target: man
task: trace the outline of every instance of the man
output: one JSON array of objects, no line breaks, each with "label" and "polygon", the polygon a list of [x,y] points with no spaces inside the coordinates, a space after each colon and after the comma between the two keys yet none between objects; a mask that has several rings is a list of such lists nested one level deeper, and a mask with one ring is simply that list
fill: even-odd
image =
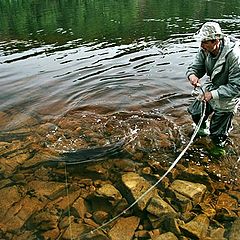
[{"label": "man", "polygon": [[[200,99],[206,101],[206,111],[203,123],[202,124],[198,133],[201,136],[210,134],[210,137],[215,146],[213,155],[224,155],[225,153],[224,147],[229,133],[232,128],[232,120],[240,101],[240,49],[238,41],[233,42],[229,37],[223,35],[222,31],[218,23],[214,22],[206,22],[201,28],[198,34],[201,42],[201,46],[192,64],[188,68],[186,75],[190,83],[195,87],[201,86],[204,91],[204,93]],[[188,110],[191,113],[193,121],[197,124],[201,118],[202,108],[199,100],[195,100]],[[201,84],[201,78],[206,74],[208,77],[202,86]],[[210,129],[208,120],[210,115]]]}]

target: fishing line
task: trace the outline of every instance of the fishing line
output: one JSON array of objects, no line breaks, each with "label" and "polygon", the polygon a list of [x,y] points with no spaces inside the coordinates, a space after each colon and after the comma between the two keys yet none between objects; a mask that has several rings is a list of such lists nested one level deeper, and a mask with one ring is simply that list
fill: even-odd
[{"label": "fishing line", "polygon": [[65,163],[65,181],[66,191],[68,206],[67,205],[68,217],[69,226],[70,238],[71,240],[73,239],[72,228],[70,214],[70,203],[69,198],[68,183],[67,170],[67,166]]},{"label": "fishing line", "polygon": [[[205,116],[206,108],[206,101],[202,100],[204,101],[201,101],[203,105],[203,107],[200,120],[199,121],[195,128],[195,129],[191,137],[189,142],[169,168],[161,178],[153,185],[146,191],[137,199],[128,207],[120,213],[105,223],[98,227],[88,233],[84,234],[80,237],[80,239],[85,236],[89,236],[87,235],[92,234],[95,232],[99,230],[101,230],[106,226],[114,221],[124,214],[140,201],[143,198],[159,184],[168,174],[176,165],[185,153],[192,143],[198,132]],[[203,89],[199,86],[198,86],[201,90],[203,93],[204,95],[204,93]]]}]

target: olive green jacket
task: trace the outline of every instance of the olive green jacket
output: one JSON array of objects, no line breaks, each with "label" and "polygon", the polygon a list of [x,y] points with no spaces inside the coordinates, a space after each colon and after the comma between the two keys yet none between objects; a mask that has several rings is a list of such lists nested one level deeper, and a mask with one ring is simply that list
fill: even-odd
[{"label": "olive green jacket", "polygon": [[209,102],[215,111],[216,110],[226,112],[236,111],[238,105],[240,101],[240,47],[238,41],[232,42],[227,36],[223,40],[223,47],[221,52],[216,61],[215,65],[209,64],[212,57],[208,54],[201,48],[196,55],[194,62],[189,66],[186,74],[188,78],[190,74],[195,74],[198,78],[202,78],[206,73],[208,77],[203,86],[203,90],[211,92],[213,98]]}]

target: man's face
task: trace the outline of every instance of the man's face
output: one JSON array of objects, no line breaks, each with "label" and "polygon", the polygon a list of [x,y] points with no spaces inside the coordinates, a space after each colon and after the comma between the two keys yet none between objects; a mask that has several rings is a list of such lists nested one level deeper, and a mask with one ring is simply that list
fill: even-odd
[{"label": "man's face", "polygon": [[201,44],[201,48],[205,50],[206,52],[211,53],[215,55],[217,54],[219,47],[219,40],[213,40],[215,41],[210,40],[208,41],[202,41]]}]

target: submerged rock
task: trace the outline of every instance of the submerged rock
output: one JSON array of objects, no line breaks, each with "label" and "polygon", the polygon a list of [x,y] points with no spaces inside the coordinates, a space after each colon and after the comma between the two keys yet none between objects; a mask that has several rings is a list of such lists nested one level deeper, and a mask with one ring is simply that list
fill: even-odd
[{"label": "submerged rock", "polygon": [[202,199],[206,191],[206,186],[202,184],[190,182],[188,181],[178,180],[176,180],[171,184],[170,189],[171,189],[186,197],[187,197],[192,200],[193,203],[195,204],[199,203]]},{"label": "submerged rock", "polygon": [[110,235],[111,240],[120,240],[118,239],[125,240],[130,240],[133,238],[135,231],[137,228],[139,224],[140,220],[141,219],[135,216],[131,216],[131,217],[124,218],[120,218],[116,223],[111,229],[109,232],[109,237]]},{"label": "submerged rock", "polygon": [[229,240],[239,240],[240,238],[240,217],[237,219],[236,219],[232,225],[231,230],[230,228]]},{"label": "submerged rock", "polygon": [[131,204],[134,201],[138,200],[141,196],[142,197],[137,203],[137,205],[140,210],[144,210],[146,207],[151,197],[152,197],[157,194],[157,192],[155,188],[143,197],[142,196],[151,186],[152,188],[152,185],[142,177],[136,173],[130,172],[131,173],[127,173],[122,176],[122,188],[124,193],[125,191],[127,199]]},{"label": "submerged rock", "polygon": [[209,226],[209,220],[207,216],[203,214],[197,215],[194,219],[189,222],[185,224],[180,226],[180,227],[182,230],[186,235],[187,236],[191,238],[198,239],[204,239],[202,238],[206,237],[208,228]]},{"label": "submerged rock", "polygon": [[162,220],[164,220],[166,218],[172,218],[177,216],[177,214],[175,210],[166,202],[160,197],[156,196],[155,196],[151,198],[147,207],[146,208],[147,211],[153,215],[158,217]]},{"label": "submerged rock", "polygon": [[178,240],[178,239],[173,233],[169,232],[162,234],[153,240]]}]

